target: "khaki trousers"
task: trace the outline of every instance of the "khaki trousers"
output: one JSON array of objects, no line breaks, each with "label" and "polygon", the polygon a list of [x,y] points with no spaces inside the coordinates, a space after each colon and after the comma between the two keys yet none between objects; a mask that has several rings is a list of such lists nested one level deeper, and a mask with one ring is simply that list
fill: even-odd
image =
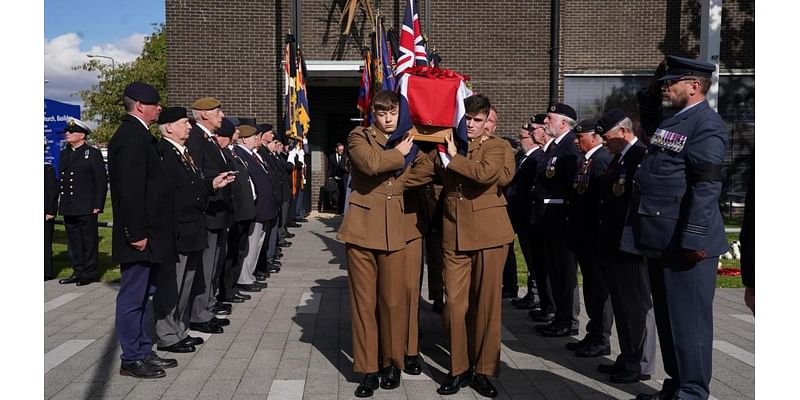
[{"label": "khaki trousers", "polygon": [[405,249],[392,252],[368,249],[347,243],[346,251],[351,309],[354,372],[367,374],[378,372],[379,349],[383,360],[382,367],[388,367],[391,363],[400,369],[404,369],[404,358],[408,333],[408,292],[405,287],[406,273]]},{"label": "khaki trousers", "polygon": [[421,284],[422,258],[422,239],[418,238],[407,243],[405,250],[405,258],[407,263],[405,281],[406,288],[408,295],[408,327],[407,342],[405,351],[405,355],[414,356],[418,355],[419,351],[418,331],[419,325],[419,311]]},{"label": "khaki trousers", "polygon": [[493,376],[499,363],[501,336],[501,295],[502,273],[509,246],[505,245],[498,247],[466,252],[443,249],[443,276],[446,298],[444,310],[442,315],[445,331],[450,340],[451,362],[451,374],[455,376],[468,370],[471,364],[475,365],[475,373]]}]

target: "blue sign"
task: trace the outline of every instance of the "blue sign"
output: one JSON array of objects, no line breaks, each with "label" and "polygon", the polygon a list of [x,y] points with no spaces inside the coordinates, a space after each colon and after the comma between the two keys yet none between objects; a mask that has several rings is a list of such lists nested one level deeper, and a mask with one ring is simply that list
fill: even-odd
[{"label": "blue sign", "polygon": [[44,148],[44,161],[53,165],[55,168],[57,178],[59,174],[59,159],[60,151],[63,146],[63,133],[67,121],[71,118],[80,119],[80,106],[61,102],[49,99],[44,99],[44,137],[45,141]]}]

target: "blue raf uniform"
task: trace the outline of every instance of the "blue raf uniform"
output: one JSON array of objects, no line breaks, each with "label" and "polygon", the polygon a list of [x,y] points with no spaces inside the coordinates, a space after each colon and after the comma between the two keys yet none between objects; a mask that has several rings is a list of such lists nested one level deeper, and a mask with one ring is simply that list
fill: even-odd
[{"label": "blue raf uniform", "polygon": [[[709,383],[711,378],[713,326],[712,312],[718,257],[729,248],[718,203],[722,185],[721,165],[725,156],[728,134],[721,117],[709,107],[701,92],[690,98],[693,102],[659,124],[636,174],[630,209],[620,245],[621,250],[647,256],[657,326],[665,369],[669,376],[656,398],[707,399],[709,395]],[[685,80],[709,79],[715,68],[713,64],[668,55],[666,73],[661,79],[663,88],[687,90],[673,85],[686,85]],[[654,398],[643,394],[640,398]]]}]

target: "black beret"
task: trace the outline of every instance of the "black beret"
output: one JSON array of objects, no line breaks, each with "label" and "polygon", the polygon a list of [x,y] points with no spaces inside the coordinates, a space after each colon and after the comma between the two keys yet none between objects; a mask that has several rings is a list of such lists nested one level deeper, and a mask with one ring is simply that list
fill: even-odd
[{"label": "black beret", "polygon": [[264,124],[259,124],[257,127],[258,131],[261,133],[265,133],[273,130],[273,126],[270,124],[266,123]]},{"label": "black beret", "polygon": [[91,129],[82,121],[74,118],[70,118],[67,122],[63,133],[69,132],[78,133],[91,134]]},{"label": "black beret", "polygon": [[659,81],[672,80],[677,80],[684,77],[701,77],[710,78],[713,73],[716,69],[715,65],[704,61],[668,55],[666,58],[666,63],[667,69],[665,75],[659,78]]},{"label": "black beret", "polygon": [[156,104],[160,102],[160,96],[157,90],[153,87],[145,83],[139,82],[133,82],[124,89],[123,95],[145,104]]},{"label": "black beret", "polygon": [[562,115],[567,117],[573,120],[577,120],[577,114],[575,110],[570,106],[566,104],[562,103],[558,103],[551,106],[548,110],[548,112]]},{"label": "black beret", "polygon": [[288,143],[287,136],[286,138],[285,134],[279,132],[275,132],[274,135],[274,139],[279,141],[280,142],[285,145],[286,144]]},{"label": "black beret", "polygon": [[213,132],[217,135],[223,137],[231,138],[235,132],[236,128],[233,122],[229,118],[225,117],[222,121],[220,128],[217,129]]},{"label": "black beret", "polygon": [[604,113],[598,121],[595,128],[595,132],[600,135],[602,135],[606,133],[614,127],[621,121],[626,117],[624,110],[618,109],[613,109]]},{"label": "black beret", "polygon": [[243,125],[237,117],[230,116],[232,117],[224,117],[227,119],[235,126],[236,126]]},{"label": "black beret", "polygon": [[167,107],[161,111],[157,120],[157,124],[165,124],[175,122],[179,120],[184,118],[188,118],[186,109],[183,107]]},{"label": "black beret", "polygon": [[581,121],[577,124],[574,131],[578,134],[591,133],[595,133],[596,120],[592,119],[586,119]]},{"label": "black beret", "polygon": [[544,123],[545,119],[548,115],[544,113],[542,114],[537,114],[531,117],[530,119],[530,123],[542,125],[546,124]]}]

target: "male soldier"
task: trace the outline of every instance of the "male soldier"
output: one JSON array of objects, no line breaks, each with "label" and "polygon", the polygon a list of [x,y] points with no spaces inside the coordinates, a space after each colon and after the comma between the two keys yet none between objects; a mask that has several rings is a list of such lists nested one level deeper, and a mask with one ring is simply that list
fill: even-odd
[{"label": "male soldier", "polygon": [[220,174],[211,181],[204,181],[194,163],[191,153],[184,145],[191,127],[184,107],[168,107],[161,112],[157,121],[162,138],[156,147],[164,169],[173,185],[175,218],[175,235],[179,262],[160,264],[156,285],[157,290],[153,296],[153,306],[158,350],[179,353],[194,352],[195,346],[203,343],[203,338],[194,338],[188,335],[188,325],[183,318],[189,303],[189,297],[195,272],[201,265],[202,250],[207,246],[204,212],[209,192],[224,186],[233,181],[234,177],[226,172]]},{"label": "male soldier", "polygon": [[619,245],[633,186],[633,177],[646,148],[635,136],[631,119],[620,109],[614,109],[607,112],[598,120],[595,132],[604,137],[606,149],[614,156],[601,180],[595,235],[597,239],[599,261],[604,279],[608,288],[618,335],[620,354],[613,365],[602,364],[597,367],[600,372],[611,374],[611,381],[617,383],[633,383],[649,378],[655,370],[656,332],[648,273],[642,257],[619,250]]},{"label": "male soldier", "polygon": [[276,273],[280,272],[281,263],[275,259],[276,250],[280,236],[279,232],[281,204],[283,187],[279,176],[281,167],[273,155],[277,141],[271,124],[259,124],[258,131],[261,135],[260,145],[256,151],[257,154],[263,162],[271,178],[273,194],[278,215],[276,221],[265,235],[265,242],[262,248],[258,261],[256,269],[256,277],[261,276],[268,277],[272,273]]},{"label": "male soldier", "polygon": [[620,244],[621,250],[647,256],[655,314],[665,370],[670,378],[664,381],[661,391],[651,395],[641,394],[636,399],[706,399],[709,395],[709,384],[712,372],[713,305],[718,257],[729,248],[718,203],[722,185],[722,166],[729,137],[724,122],[705,100],[715,66],[702,61],[667,55],[667,72],[661,78],[662,106],[679,111],[662,121],[652,137],[648,148],[636,173],[629,215]]},{"label": "male soldier", "polygon": [[513,153],[507,141],[496,137],[488,136],[485,128],[491,105],[488,98],[479,94],[464,99],[466,125],[469,142],[465,154],[459,154],[451,132],[447,140],[447,153],[441,152],[436,159],[424,158],[414,166],[414,175],[431,176],[435,171],[443,180],[444,211],[442,241],[444,266],[443,277],[447,299],[443,314],[443,323],[450,342],[451,370],[446,380],[436,391],[442,395],[455,394],[461,388],[469,384],[483,396],[494,397],[498,392],[487,377],[496,373],[500,350],[501,310],[501,276],[509,245],[513,240],[513,231],[505,209],[506,201],[501,189],[513,179],[514,167]]},{"label": "male soldier", "polygon": [[104,207],[107,189],[106,172],[101,151],[86,144],[86,137],[91,131],[84,122],[73,118],[67,122],[64,135],[68,146],[60,152],[60,194],[59,213],[63,216],[74,273],[68,278],[59,280],[61,284],[76,283],[78,287],[98,280],[98,227],[97,220]]},{"label": "male soldier", "polygon": [[152,350],[152,341],[148,334],[148,320],[145,316],[150,287],[161,264],[178,262],[174,231],[174,208],[172,183],[163,168],[156,148],[157,140],[149,133],[148,124],[156,120],[161,110],[159,93],[151,86],[137,81],[128,85],[123,91],[123,103],[127,114],[109,142],[108,151],[109,174],[113,209],[112,263],[120,263],[121,282],[116,301],[115,332],[122,348],[120,374],[140,378],[158,378],[166,376],[163,368],[177,367],[177,361],[173,359],[161,359]]},{"label": "male soldier", "polygon": [[535,328],[541,335],[555,337],[575,335],[578,333],[578,318],[580,307],[577,283],[577,266],[574,254],[567,247],[568,237],[566,229],[567,217],[566,201],[574,183],[576,173],[582,156],[574,144],[577,114],[571,106],[559,102],[551,107],[545,119],[546,129],[554,139],[547,151],[537,174],[536,185],[541,190],[542,224],[546,232],[543,243],[546,254],[556,311],[553,322],[547,325],[540,325]]},{"label": "male soldier", "polygon": [[400,385],[400,370],[403,366],[408,334],[408,291],[405,284],[396,284],[406,281],[406,265],[407,243],[412,242],[418,246],[421,234],[416,226],[416,215],[403,215],[403,192],[408,170],[396,175],[405,165],[404,157],[410,152],[412,141],[410,136],[404,138],[393,148],[384,148],[389,136],[397,128],[399,108],[399,96],[393,91],[383,91],[374,96],[371,108],[374,124],[368,128],[358,127],[347,136],[351,163],[352,191],[348,208],[336,238],[345,242],[352,314],[354,371],[365,375],[355,392],[356,397],[370,397],[378,386],[378,346],[383,357],[382,367],[387,370],[379,385],[385,389],[394,389]]},{"label": "male soldier", "polygon": [[596,237],[593,233],[597,220],[597,206],[599,202],[599,191],[600,181],[612,158],[603,146],[602,137],[595,133],[596,120],[583,120],[575,128],[575,145],[582,154],[581,164],[575,177],[572,191],[568,195],[567,209],[568,215],[567,227],[568,237],[572,238],[568,243],[568,247],[576,256],[583,278],[584,303],[589,320],[586,327],[587,335],[578,342],[570,342],[565,345],[568,350],[574,350],[577,357],[594,357],[610,354],[609,338],[613,319],[609,295],[598,260]]},{"label": "male soldier", "polygon": [[[202,261],[203,268],[197,271],[193,289],[195,295],[191,311],[190,329],[206,333],[223,333],[222,325],[213,321],[225,321],[221,324],[226,324],[227,320],[216,320],[214,312],[224,306],[218,305],[215,297],[218,278],[224,268],[228,229],[232,224],[232,208],[231,191],[229,187],[225,187],[209,195],[206,211],[207,247],[203,250]],[[224,115],[221,109],[221,102],[213,97],[203,97],[192,103],[192,112],[195,122],[186,143],[197,167],[206,179],[217,176],[221,172],[231,170],[213,132],[221,126]]]}]

